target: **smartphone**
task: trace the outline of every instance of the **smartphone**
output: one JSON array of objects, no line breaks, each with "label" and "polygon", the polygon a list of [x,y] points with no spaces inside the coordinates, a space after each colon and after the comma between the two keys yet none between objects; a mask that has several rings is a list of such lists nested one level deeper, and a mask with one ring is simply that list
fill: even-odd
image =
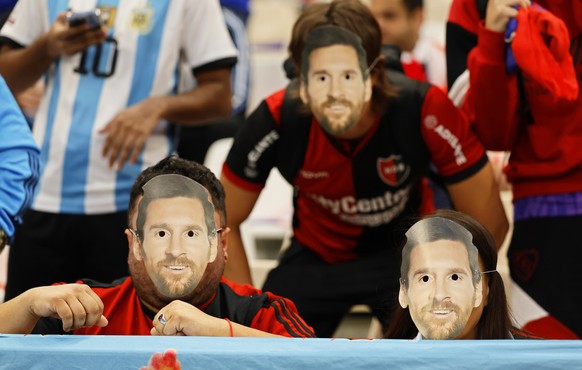
[{"label": "smartphone", "polygon": [[94,9],[89,11],[83,12],[75,12],[71,11],[67,12],[66,16],[69,26],[72,27],[78,26],[86,23],[89,24],[92,29],[101,27],[101,13],[100,9]]}]

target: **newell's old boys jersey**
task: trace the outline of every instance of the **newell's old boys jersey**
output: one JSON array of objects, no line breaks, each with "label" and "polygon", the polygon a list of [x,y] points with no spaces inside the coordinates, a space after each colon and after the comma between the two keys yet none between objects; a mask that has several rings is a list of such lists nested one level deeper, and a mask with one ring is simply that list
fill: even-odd
[{"label": "newell's old boys jersey", "polygon": [[402,230],[392,233],[400,220],[415,213],[419,204],[417,190],[420,180],[426,173],[430,160],[434,163],[446,182],[451,183],[465,179],[481,169],[487,160],[484,150],[469,128],[468,122],[438,88],[430,87],[424,96],[418,93],[419,83],[403,78],[399,82],[400,96],[391,102],[390,107],[383,117],[379,117],[370,131],[357,143],[342,142],[329,137],[312,116],[295,122],[287,122],[281,118],[286,91],[280,91],[267,98],[248,119],[234,143],[223,169],[224,175],[236,185],[250,191],[261,191],[271,169],[276,166],[281,173],[295,188],[294,235],[300,243],[310,248],[328,262],[333,263],[354,259],[358,254],[389,247],[395,243],[395,235],[400,235]]},{"label": "newell's old boys jersey", "polygon": [[177,65],[181,57],[194,71],[217,65],[229,66],[235,62],[236,52],[224,25],[224,20],[217,0],[69,0],[20,0],[1,32],[2,40],[14,46],[28,46],[49,30],[59,14],[70,8],[75,12],[99,8],[110,38],[103,45],[90,47],[86,52],[62,57],[55,61],[46,73],[46,90],[34,123],[34,136],[42,152],[42,176],[37,197],[33,205],[36,210],[54,213],[86,214],[109,213],[127,209],[131,185],[140,172],[171,153],[172,141],[167,132],[167,122],[160,122],[148,139],[136,165],[126,164],[121,171],[109,169],[108,160],[101,155],[106,135],[98,132],[125,108],[136,104],[151,96],[176,94]]}]

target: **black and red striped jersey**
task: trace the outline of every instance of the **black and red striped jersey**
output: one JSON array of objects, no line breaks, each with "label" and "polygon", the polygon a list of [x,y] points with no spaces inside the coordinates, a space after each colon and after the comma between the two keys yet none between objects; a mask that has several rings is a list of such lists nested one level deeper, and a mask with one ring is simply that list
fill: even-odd
[{"label": "black and red striped jersey", "polygon": [[[315,337],[314,331],[303,320],[298,314],[295,305],[289,300],[268,292],[263,292],[248,285],[240,285],[222,278],[213,298],[201,307],[197,307],[207,314],[219,318],[227,318],[233,322],[269,333],[289,337]],[[117,280],[110,284],[103,284],[88,280],[78,281],[90,286],[103,302],[104,306],[103,315],[107,318],[109,323],[106,327],[91,327],[75,330],[73,334],[94,335],[149,335],[153,325],[152,321],[156,313],[143,306],[139,299],[131,277]],[[67,334],[63,331],[61,321],[53,318],[42,318],[32,332],[36,334]]]},{"label": "black and red striped jersey", "polygon": [[223,167],[223,175],[237,186],[250,191],[261,191],[271,170],[276,167],[294,187],[294,237],[330,264],[354,259],[367,252],[396,245],[405,229],[405,223],[416,214],[420,203],[419,185],[431,161],[447,184],[466,179],[481,169],[487,160],[483,147],[473,134],[465,116],[457,110],[441,90],[430,85],[422,92],[422,83],[401,77],[398,81],[399,95],[391,101],[388,109],[363,138],[355,142],[338,140],[328,135],[311,115],[290,122],[284,118],[288,111],[286,91],[282,90],[268,97],[247,120],[239,132]]}]

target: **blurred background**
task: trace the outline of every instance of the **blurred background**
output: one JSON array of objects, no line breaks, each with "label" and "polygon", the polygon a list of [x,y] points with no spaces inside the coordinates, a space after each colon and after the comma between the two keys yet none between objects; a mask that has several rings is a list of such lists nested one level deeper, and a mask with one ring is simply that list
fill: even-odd
[{"label": "blurred background", "polygon": [[[265,96],[271,92],[286,85],[286,79],[282,68],[282,64],[287,55],[286,48],[290,37],[293,24],[300,13],[303,6],[312,3],[329,1],[305,0],[250,0],[251,10],[248,26],[248,35],[251,48],[251,57],[252,67],[250,103],[248,107],[251,112]],[[452,0],[424,0],[424,23],[422,33],[438,41],[444,46],[445,32],[445,25],[450,5]],[[366,0],[361,0],[366,4]]]}]

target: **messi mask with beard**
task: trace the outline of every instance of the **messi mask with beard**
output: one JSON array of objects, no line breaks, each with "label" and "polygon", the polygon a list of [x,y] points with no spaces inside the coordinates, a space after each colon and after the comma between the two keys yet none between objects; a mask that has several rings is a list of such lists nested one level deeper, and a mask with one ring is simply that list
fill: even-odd
[{"label": "messi mask with beard", "polygon": [[132,230],[136,237],[132,245],[133,256],[129,259],[132,276],[138,292],[151,285],[156,289],[150,292],[156,297],[155,301],[171,301],[175,299],[191,301],[196,293],[205,290],[203,286],[197,287],[208,280],[212,280],[213,274],[205,279],[205,272],[210,263],[214,261],[217,255],[217,236],[214,218],[214,208],[209,199],[208,191],[200,184],[186,177],[179,175],[160,175],[147,182],[143,187],[143,196],[137,208],[136,230]]}]

